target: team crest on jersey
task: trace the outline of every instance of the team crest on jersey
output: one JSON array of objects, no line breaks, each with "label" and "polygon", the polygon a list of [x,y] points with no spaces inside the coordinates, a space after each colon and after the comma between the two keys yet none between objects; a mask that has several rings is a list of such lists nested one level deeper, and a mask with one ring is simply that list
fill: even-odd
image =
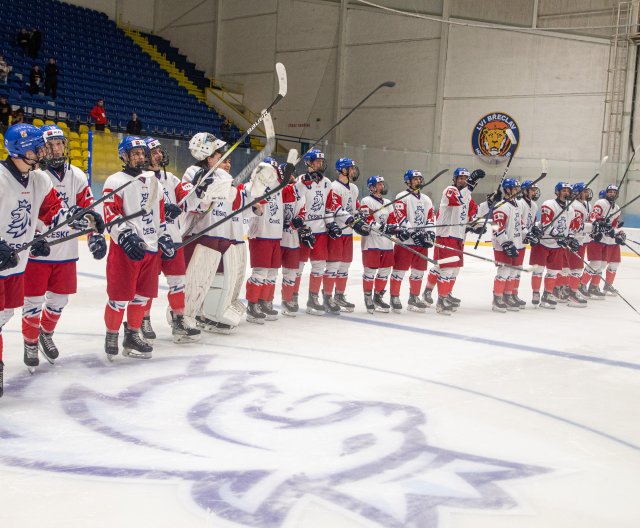
[{"label": "team crest on jersey", "polygon": [[314,212],[319,212],[324,206],[324,202],[323,195],[322,191],[316,191],[313,201],[311,205],[310,210]]},{"label": "team crest on jersey", "polygon": [[64,204],[64,208],[67,209],[69,208],[68,197],[66,192],[62,191],[57,191],[57,193],[60,199],[63,203]]},{"label": "team crest on jersey", "polygon": [[7,233],[13,235],[14,238],[19,238],[24,235],[31,224],[30,211],[31,213],[31,205],[28,200],[19,200],[18,207],[11,211],[11,222],[8,227]]},{"label": "team crest on jersey", "polygon": [[[471,144],[474,154],[484,161],[491,164],[499,164],[505,161],[510,157],[515,154],[519,143],[519,127],[513,118],[509,114],[498,112],[494,112],[486,115],[479,119],[474,128],[471,138]],[[516,140],[515,144],[511,142],[506,132],[507,129],[510,129]]]},{"label": "team crest on jersey", "polygon": [[424,225],[426,224],[426,220],[424,206],[422,205],[418,205],[415,210],[414,217],[414,221],[415,225]]},{"label": "team crest on jersey", "polygon": [[269,213],[271,217],[275,217],[278,213],[279,207],[276,200],[271,197],[272,198],[268,200],[269,212]]}]

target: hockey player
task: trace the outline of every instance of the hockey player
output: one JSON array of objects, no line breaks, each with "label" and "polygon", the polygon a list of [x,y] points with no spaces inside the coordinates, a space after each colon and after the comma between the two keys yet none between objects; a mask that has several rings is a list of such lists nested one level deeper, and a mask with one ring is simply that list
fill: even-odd
[{"label": "hockey player", "polygon": [[[394,243],[387,238],[373,231],[366,237],[366,227],[361,240],[363,267],[363,289],[366,309],[370,313],[377,311],[388,313],[391,306],[384,301],[385,290],[394,261]],[[384,178],[376,175],[367,179],[367,186],[370,194],[362,199],[360,206],[360,210],[367,225],[378,231],[387,232],[387,223],[389,215],[393,213],[393,209],[389,207],[390,201],[383,197],[387,192],[386,184]]]},{"label": "hockey player", "polygon": [[621,259],[620,246],[626,242],[626,234],[620,228],[620,208],[616,203],[618,195],[618,186],[614,184],[608,186],[604,191],[604,197],[596,201],[590,214],[589,220],[593,225],[593,241],[588,246],[587,252],[591,271],[586,271],[582,278],[582,284],[586,287],[591,282],[587,291],[593,299],[602,300],[606,294],[615,295],[615,290],[605,284],[602,292],[599,288],[601,273],[606,270],[606,282],[612,285]]},{"label": "hockey player", "polygon": [[517,268],[521,267],[524,259],[523,224],[521,217],[521,210],[514,196],[519,192],[520,186],[519,181],[514,178],[505,178],[502,183],[504,202],[493,210],[492,219],[496,229],[493,234],[492,241],[497,269],[496,276],[494,280],[492,310],[498,312],[519,311],[520,304],[513,294],[515,280],[517,272]]},{"label": "hockey player", "polygon": [[[539,243],[539,239],[535,234],[538,227],[536,227],[538,208],[537,201],[540,195],[540,191],[537,185],[531,180],[525,180],[521,185],[521,195],[517,200],[520,211],[520,215],[522,223],[522,249],[518,248],[519,252],[521,251],[523,256],[523,263],[527,244],[535,245]],[[512,270],[516,273],[512,280],[512,296],[519,305],[521,309],[525,308],[526,302],[518,296],[521,274],[521,270]]]},{"label": "hockey player", "polygon": [[[21,123],[12,126],[6,131],[4,145],[10,157],[0,163],[0,241],[0,395],[2,391],[2,329],[12,316],[14,309],[22,306],[24,299],[24,274],[27,264],[26,255],[17,255],[18,250],[33,241],[38,220],[45,226],[53,227],[69,217],[48,176],[37,168],[44,158],[44,140],[41,131],[35,126]],[[44,238],[39,238],[30,246],[30,256],[35,257],[47,256],[50,252],[50,247]],[[37,345],[24,348],[24,362],[31,372],[39,363]],[[68,225],[78,228],[82,228],[89,224],[81,210],[72,213],[73,217]]]},{"label": "hockey player", "polygon": [[309,283],[309,295],[307,303],[307,313],[314,315],[324,315],[327,311],[332,314],[340,314],[340,307],[332,297],[325,296],[324,302],[320,303],[318,298],[323,279],[328,253],[328,238],[336,239],[341,236],[342,230],[335,221],[335,216],[339,211],[335,209],[331,181],[323,175],[327,165],[323,153],[317,149],[312,149],[302,157],[307,167],[307,172],[299,176],[295,185],[298,192],[305,201],[305,224],[310,228],[315,240],[313,247],[301,246],[300,250],[300,272],[302,273],[305,261],[311,260],[311,269]]},{"label": "hockey player", "polygon": [[[299,309],[297,292],[299,287],[301,271],[300,260],[301,246],[312,249],[315,243],[315,237],[309,227],[305,225],[304,220],[305,215],[304,200],[300,195],[295,185],[296,177],[292,173],[290,183],[282,190],[284,213],[283,235],[281,240],[282,282],[281,294],[283,310],[281,314],[294,317]],[[282,175],[285,164],[281,164],[279,168]]]},{"label": "hockey player", "polygon": [[354,215],[359,207],[358,200],[358,189],[355,184],[359,176],[359,169],[353,160],[345,157],[337,160],[335,166],[338,178],[331,183],[334,202],[334,209],[340,209],[340,213],[336,215],[336,221],[342,232],[338,238],[328,238],[328,257],[323,282],[323,293],[326,310],[333,294],[333,288],[335,283],[335,292],[334,301],[344,312],[353,312],[355,305],[346,299],[345,293],[348,277],[348,271],[353,258],[353,234],[354,230],[362,236],[361,223],[354,223]]},{"label": "hockey player", "polygon": [[[180,221],[183,211],[177,204],[187,195],[190,186],[186,186],[172,173],[166,170],[169,160],[168,154],[159,140],[147,136],[144,140],[149,150],[150,162],[149,168],[155,175],[162,187],[164,194],[164,212],[167,232],[170,236],[174,245],[179,245],[182,241],[180,230]],[[171,321],[172,335],[173,341],[177,343],[193,342],[200,339],[200,330],[190,327],[185,320],[184,316],[185,304],[185,282],[186,266],[184,256],[184,250],[180,248],[173,259],[163,259],[162,254],[158,254],[160,271],[165,275],[169,288],[168,298],[169,304],[168,314]],[[153,299],[150,298],[146,306],[141,328],[142,335],[147,342],[153,342],[157,336],[151,325],[150,312]]]},{"label": "hockey player", "polygon": [[[78,238],[52,246],[49,255],[29,258],[25,272],[25,296],[22,317],[22,330],[25,349],[39,348],[47,361],[53,364],[60,354],[52,338],[56,326],[70,295],[76,293],[77,287],[76,262],[78,258]],[[46,125],[40,129],[45,142],[45,155],[46,173],[65,208],[73,212],[91,205],[94,201],[86,176],[83,171],[69,162],[67,143],[63,130],[56,125]],[[103,235],[104,223],[101,216],[94,211],[89,212],[97,230],[88,236],[89,249],[95,259],[103,259],[107,251],[107,244]],[[75,230],[66,225],[46,238],[48,242],[66,237]]]},{"label": "hockey player", "polygon": [[[592,193],[591,189],[587,188],[584,182],[580,182],[573,185],[572,190],[572,194],[575,198],[572,207],[574,213],[571,228],[580,245],[576,252],[567,249],[567,262],[569,270],[568,287],[571,292],[567,292],[570,297],[575,298],[580,301],[578,306],[582,307],[587,305],[588,292],[586,295],[586,287],[582,292],[581,278],[583,274],[584,262],[586,250],[586,246],[591,240],[592,225],[590,221],[590,201],[592,197]],[[570,306],[576,306],[575,302],[571,302]]]},{"label": "hockey player", "polygon": [[[434,220],[435,220],[433,206],[431,199],[420,191],[424,181],[421,172],[416,170],[409,170],[402,176],[409,192],[401,191],[395,198],[402,198],[394,204],[394,209],[390,222],[409,234],[406,244],[414,250],[426,256],[428,255],[428,248],[432,247],[435,239]],[[398,314],[402,311],[402,304],[399,297],[402,280],[407,270],[411,269],[411,274],[409,279],[410,291],[408,303],[408,311],[425,312],[428,306],[420,297],[423,276],[427,268],[427,261],[412,253],[397,243],[394,248],[394,262],[390,280],[391,309]],[[401,231],[396,233],[399,239],[406,238]]]},{"label": "hockey player", "polygon": [[[579,250],[579,243],[570,230],[571,223],[574,213],[572,208],[562,211],[571,195],[572,189],[571,185],[565,182],[559,182],[555,187],[556,199],[551,199],[544,202],[541,208],[541,224],[540,229],[533,229],[533,235],[540,239],[540,243],[533,246],[530,256],[529,264],[533,266],[532,285],[533,295],[532,304],[549,309],[556,309],[557,301],[553,294],[557,276],[565,266],[566,253],[563,249],[568,247],[573,251]],[[544,280],[544,293],[540,299],[540,288],[542,284],[542,277],[545,267],[547,271]],[[546,228],[553,222],[551,230]]]},{"label": "hockey player", "polygon": [[[201,314],[196,316],[197,327],[209,332],[228,334],[237,326],[244,312],[244,305],[238,301],[238,294],[244,278],[246,253],[244,241],[243,219],[241,215],[233,215],[233,211],[239,209],[244,203],[245,193],[231,186],[233,178],[229,173],[231,169],[231,158],[226,158],[210,176],[203,180],[204,175],[215,166],[228,149],[227,143],[209,133],[203,132],[194,135],[189,142],[189,150],[198,163],[186,169],[182,182],[196,186],[195,194],[200,200],[196,208],[187,203],[188,212],[182,232],[187,243],[192,233],[201,231],[230,215],[234,216],[231,220],[213,229],[193,243],[185,246],[185,261],[189,267],[196,246],[202,245],[221,254],[214,281],[206,296]],[[217,190],[213,197],[210,190],[222,188],[223,197]]]},{"label": "hockey player", "polygon": [[485,172],[480,169],[475,170],[471,175],[466,168],[456,168],[452,177],[452,184],[444,189],[436,222],[436,248],[433,255],[436,260],[454,256],[459,258],[458,260],[440,265],[437,279],[438,299],[436,306],[437,312],[443,315],[450,315],[459,306],[459,300],[452,297],[451,293],[457,276],[464,262],[463,255],[464,241],[466,234],[472,193],[479,180],[485,177]]},{"label": "hockey player", "polygon": [[[142,359],[151,359],[153,349],[152,345],[143,340],[140,331],[147,301],[157,296],[160,260],[156,257],[159,250],[165,258],[173,258],[176,252],[172,239],[166,228],[164,212],[164,192],[159,182],[152,173],[144,173],[150,165],[149,148],[143,139],[135,136],[125,136],[118,145],[118,153],[124,168],[106,179],[103,190],[105,195],[127,183],[132,182],[103,202],[105,219],[108,223],[121,220],[109,228],[110,242],[106,268],[108,301],[104,315],[106,327],[105,350],[108,359],[112,360],[119,353],[118,340],[119,330],[127,308],[127,321],[125,325],[123,345],[123,355],[131,358]],[[143,215],[126,219],[130,215],[143,211],[147,211]]]}]

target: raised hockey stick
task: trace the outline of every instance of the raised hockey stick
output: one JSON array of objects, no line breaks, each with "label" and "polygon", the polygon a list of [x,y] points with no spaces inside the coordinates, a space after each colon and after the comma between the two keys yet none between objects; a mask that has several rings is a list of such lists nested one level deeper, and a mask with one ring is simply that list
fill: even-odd
[{"label": "raised hockey stick", "polygon": [[634,198],[626,203],[617,210],[612,213],[611,213],[604,219],[607,220],[613,215],[618,213],[639,199],[640,199],[640,195],[639,195]]},{"label": "raised hockey stick", "polygon": [[618,186],[619,190],[621,188],[624,181],[625,180],[628,173],[631,165],[635,157],[638,147],[635,147],[632,142],[633,153],[626,167],[625,171],[621,180]]},{"label": "raised hockey stick", "polygon": [[[282,190],[288,184],[290,177],[295,170],[295,166],[303,159],[303,155],[299,155],[294,162],[288,162],[285,168],[285,173],[283,178],[279,185],[256,198],[251,202],[243,207],[203,230],[195,234],[187,240],[180,244],[177,249],[193,242],[208,232],[248,209],[249,209],[272,195]],[[391,87],[395,86],[395,81],[388,81],[379,85],[360,101],[346,114],[331,127],[318,139],[313,143],[305,153],[310,151],[343,122],[357,109],[380,89],[384,87]],[[296,152],[294,149],[289,153]]]},{"label": "raised hockey stick", "polygon": [[[213,167],[208,170],[206,174],[200,178],[200,182],[203,181],[219,167],[222,162],[228,158],[231,154],[269,114],[272,109],[286,96],[288,87],[286,69],[282,63],[276,63],[276,73],[279,84],[278,94],[269,106],[262,112],[258,118],[242,135],[220,158]],[[182,205],[196,190],[199,184],[195,184],[193,188],[179,201],[178,205]]]},{"label": "raised hockey stick", "polygon": [[[495,202],[490,208],[484,218],[483,228],[481,232],[478,237],[474,246],[474,250],[476,250],[480,242],[481,238],[490,216],[491,218],[492,216],[495,205]],[[515,155],[515,151],[509,158],[501,179],[499,183],[497,188],[496,193],[499,193],[510,167],[510,165]],[[505,129],[505,133],[513,145],[517,145],[517,140],[510,128]]]}]

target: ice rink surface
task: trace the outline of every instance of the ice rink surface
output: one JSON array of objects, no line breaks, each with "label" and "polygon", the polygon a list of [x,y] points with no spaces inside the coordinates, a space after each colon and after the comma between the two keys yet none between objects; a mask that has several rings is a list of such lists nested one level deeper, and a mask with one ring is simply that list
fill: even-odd
[{"label": "ice rink surface", "polygon": [[[5,395],[0,401],[0,524],[1,528],[150,527],[415,528],[637,528],[640,524],[640,358],[640,317],[618,298],[590,302],[588,308],[527,309],[519,313],[493,313],[490,304],[494,270],[490,263],[468,258],[454,290],[463,305],[451,318],[434,313],[367,314],[363,307],[359,253],[352,267],[346,296],[358,304],[355,313],[337,317],[301,315],[259,325],[244,323],[230,336],[205,334],[200,344],[174,345],[165,318],[166,286],[151,315],[158,337],[151,361],[120,358],[110,365],[104,355],[105,261],[95,262],[81,243],[79,292],[66,308],[55,336],[62,355],[53,367],[43,360],[32,377],[23,365],[19,315],[5,327]],[[630,302],[640,308],[640,259],[625,257],[615,284]],[[520,297],[530,300],[529,275],[524,274]],[[301,305],[306,301],[306,281],[302,284]],[[481,247],[478,254],[491,256],[490,248]],[[406,279],[402,299],[407,300]]]}]

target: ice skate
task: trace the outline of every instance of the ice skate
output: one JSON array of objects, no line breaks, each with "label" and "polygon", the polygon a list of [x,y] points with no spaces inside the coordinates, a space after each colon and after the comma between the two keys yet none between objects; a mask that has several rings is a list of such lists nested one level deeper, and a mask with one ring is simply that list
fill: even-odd
[{"label": "ice skate", "polygon": [[183,315],[175,315],[171,313],[172,317],[172,321],[171,325],[172,329],[172,338],[174,343],[182,343],[195,342],[199,340],[201,336],[201,331],[188,325]]},{"label": "ice skate", "polygon": [[432,307],[434,303],[434,301],[432,295],[432,289],[425,288],[425,289],[422,295],[422,300],[429,306],[427,307]]},{"label": "ice skate", "polygon": [[353,312],[355,308],[355,304],[348,301],[347,300],[344,293],[336,293],[334,297],[335,303],[340,307],[341,311],[347,312],[349,313]]},{"label": "ice skate", "polygon": [[364,295],[365,307],[368,313],[373,314],[375,311],[375,305],[373,300],[373,296],[372,292],[366,292]]},{"label": "ice skate", "polygon": [[311,315],[321,316],[325,315],[325,306],[319,302],[318,295],[317,293],[310,293],[309,298],[307,302],[307,307],[306,312]]},{"label": "ice skate", "polygon": [[604,300],[606,296],[606,294],[599,290],[598,286],[591,284],[588,291],[589,294],[591,299],[596,300]]},{"label": "ice skate", "polygon": [[142,338],[143,336],[144,340],[151,344],[153,343],[157,336],[151,325],[150,316],[145,316],[142,321],[141,328]]},{"label": "ice skate", "polygon": [[603,290],[602,290],[605,295],[610,296],[615,296],[617,295],[617,291],[612,285],[604,283]]},{"label": "ice skate", "polygon": [[264,324],[267,317],[260,309],[257,303],[249,302],[247,307],[246,318],[247,322],[258,324]]},{"label": "ice skate", "polygon": [[278,319],[279,312],[273,308],[273,304],[272,301],[259,300],[258,305],[260,310],[266,317],[266,321],[274,321]]},{"label": "ice skate", "polygon": [[391,306],[391,308],[394,313],[402,313],[402,311],[403,307],[399,297],[397,296],[391,296],[390,300]]},{"label": "ice skate", "polygon": [[581,283],[579,289],[580,294],[586,299],[589,299],[591,296],[588,289],[587,285]]},{"label": "ice skate", "polygon": [[525,309],[526,305],[526,301],[525,301],[520,298],[519,298],[517,293],[513,294],[512,293],[512,298],[518,303],[519,307],[519,309]]},{"label": "ice skate", "polygon": [[557,301],[556,300],[552,294],[546,291],[545,291],[542,296],[540,303],[541,308],[551,309],[555,309],[557,305]]},{"label": "ice skate", "polygon": [[568,307],[574,307],[583,308],[587,307],[588,303],[586,300],[581,297],[577,291],[576,292],[570,291],[568,298]]},{"label": "ice skate", "polygon": [[427,303],[422,300],[419,296],[415,295],[410,295],[408,302],[408,307],[406,308],[410,311],[421,313],[425,313],[428,307]]},{"label": "ice skate", "polygon": [[534,306],[538,306],[540,303],[540,293],[538,292],[533,292],[532,299],[532,303]]},{"label": "ice skate", "polygon": [[35,373],[35,368],[39,365],[38,348],[37,342],[32,344],[24,342],[24,362],[28,369],[31,374]]},{"label": "ice skate", "polygon": [[438,297],[438,300],[436,304],[436,312],[441,315],[451,316],[453,312],[452,307],[450,303],[446,297]]},{"label": "ice skate", "polygon": [[45,358],[50,364],[54,364],[55,360],[59,357],[59,352],[52,338],[53,333],[48,333],[41,330],[40,331],[38,342],[40,352],[42,353]]},{"label": "ice skate", "polygon": [[119,334],[117,333],[107,332],[105,340],[105,352],[109,361],[113,361],[115,357],[119,354],[119,345],[118,347]]},{"label": "ice skate", "polygon": [[504,303],[506,306],[508,311],[511,311],[516,312],[520,310],[520,306],[518,302],[515,300],[511,294],[504,294],[503,299]]},{"label": "ice skate", "polygon": [[373,297],[373,301],[375,306],[375,310],[384,313],[389,313],[391,308],[389,304],[385,302],[383,298],[386,292],[387,291],[383,290],[375,293]]},{"label": "ice skate", "polygon": [[296,314],[298,310],[298,305],[293,303],[293,301],[284,301],[283,299],[282,304],[282,312],[281,310],[282,315],[292,317],[296,317]]},{"label": "ice skate", "polygon": [[340,307],[332,296],[332,295],[323,293],[324,304],[325,312],[328,314],[339,315],[341,310]]},{"label": "ice skate", "polygon": [[133,359],[150,359],[152,356],[153,347],[142,338],[141,332],[128,328],[127,323],[124,324],[125,332],[123,343],[123,356],[129,357]]},{"label": "ice skate", "polygon": [[2,397],[3,393],[3,376],[4,364],[1,360],[0,363],[0,397]]},{"label": "ice skate", "polygon": [[492,311],[502,313],[506,313],[508,309],[507,305],[504,301],[503,296],[494,294],[493,298],[492,307]]}]

